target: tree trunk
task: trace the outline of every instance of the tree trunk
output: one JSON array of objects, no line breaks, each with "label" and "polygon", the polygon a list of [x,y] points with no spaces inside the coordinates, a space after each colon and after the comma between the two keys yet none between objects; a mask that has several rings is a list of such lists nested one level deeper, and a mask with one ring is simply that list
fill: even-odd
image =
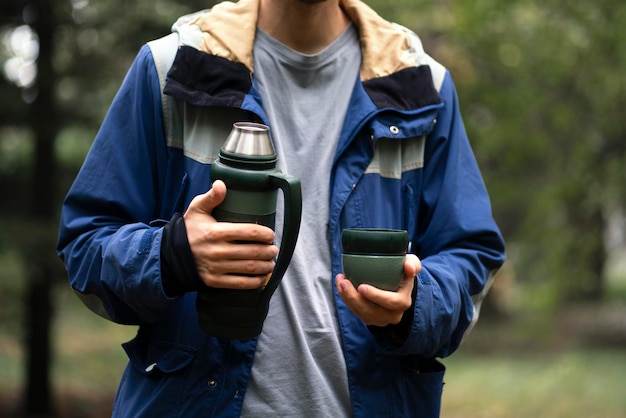
[{"label": "tree trunk", "polygon": [[44,263],[29,269],[29,280],[26,299],[27,307],[27,336],[26,383],[24,403],[24,412],[27,417],[45,416],[49,417],[55,415],[51,387],[51,359],[52,355],[51,342],[51,316],[52,312],[51,293],[51,271]]},{"label": "tree trunk", "polygon": [[582,198],[571,202],[569,214],[569,225],[575,232],[575,236],[580,238],[570,244],[569,253],[572,261],[563,268],[566,272],[564,280],[565,303],[594,302],[601,302],[605,296],[605,281],[604,270],[607,258],[606,248],[604,244],[603,233],[605,226],[605,221],[601,207],[582,208],[575,202],[581,202]]},{"label": "tree trunk", "polygon": [[[605,268],[607,256],[602,233],[606,224],[603,214],[600,208],[596,208],[591,215],[591,223],[597,227],[591,229],[595,232],[587,239],[591,241],[588,257],[588,264],[590,271],[590,275],[591,279],[583,294],[584,298],[588,301],[599,302],[603,300],[605,295]],[[584,237],[587,235],[580,235]]]},{"label": "tree trunk", "polygon": [[31,107],[30,120],[35,136],[35,156],[31,179],[30,217],[35,226],[41,226],[30,238],[36,240],[30,244],[25,259],[30,266],[26,302],[26,325],[27,345],[24,411],[26,416],[55,416],[55,410],[52,399],[51,372],[52,345],[51,340],[52,314],[53,310],[51,296],[55,270],[53,264],[54,240],[47,236],[52,232],[48,225],[56,224],[55,209],[56,205],[55,188],[57,173],[54,151],[54,144],[59,128],[58,118],[56,117],[55,88],[56,78],[52,63],[55,22],[53,0],[37,0],[32,5],[32,24],[39,38],[39,48],[37,86],[37,96]]}]

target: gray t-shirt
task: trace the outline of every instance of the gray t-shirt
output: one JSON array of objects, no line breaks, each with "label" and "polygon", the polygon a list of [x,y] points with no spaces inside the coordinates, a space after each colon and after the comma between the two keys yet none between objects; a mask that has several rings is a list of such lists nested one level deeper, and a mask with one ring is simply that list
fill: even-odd
[{"label": "gray t-shirt", "polygon": [[[360,46],[356,29],[352,25],[325,50],[313,55],[299,54],[258,29],[254,49],[255,76],[271,126],[271,132],[282,171],[301,179],[303,198],[303,210],[301,227],[294,255],[287,272],[271,301],[269,313],[260,336],[251,376],[244,402],[242,416],[303,417],[331,417],[352,416],[346,370],[334,300],[330,247],[328,236],[330,170],[351,94],[359,73],[361,58]],[[279,241],[282,227],[282,199],[279,199],[276,226]]]}]

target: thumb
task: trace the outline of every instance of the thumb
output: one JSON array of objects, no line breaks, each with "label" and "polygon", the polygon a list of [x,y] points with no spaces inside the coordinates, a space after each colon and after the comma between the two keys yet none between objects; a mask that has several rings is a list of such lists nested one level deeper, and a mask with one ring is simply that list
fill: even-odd
[{"label": "thumb", "polygon": [[224,200],[226,195],[226,187],[223,181],[217,180],[212,184],[212,188],[205,193],[195,197],[190,204],[188,210],[196,210],[202,212],[208,213],[210,214],[214,208],[221,204]]},{"label": "thumb", "polygon": [[405,277],[413,277],[419,273],[422,269],[421,262],[417,256],[413,254],[407,254],[405,261],[404,271],[405,273]]}]

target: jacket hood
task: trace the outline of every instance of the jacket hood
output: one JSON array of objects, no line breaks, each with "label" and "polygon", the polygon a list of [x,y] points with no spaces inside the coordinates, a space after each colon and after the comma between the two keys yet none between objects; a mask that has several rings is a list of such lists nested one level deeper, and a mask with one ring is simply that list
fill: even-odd
[{"label": "jacket hood", "polygon": [[[211,9],[179,19],[173,27],[174,31],[179,32],[184,45],[192,46],[201,51],[242,64],[253,73],[254,67],[252,54],[258,17],[259,0],[241,0],[236,2],[226,1],[218,4]],[[431,60],[424,51],[421,43],[416,36],[400,26],[385,20],[364,3],[358,0],[340,0],[340,5],[358,30],[362,49],[362,59],[361,78],[363,82],[376,78],[383,77],[426,62]]]},{"label": "jacket hood", "polygon": [[[240,106],[245,93],[251,88],[254,69],[253,51],[258,17],[259,0],[241,0],[237,2],[225,1],[208,10],[180,18],[173,26],[173,31],[178,33],[180,49],[169,74],[165,93],[193,104],[203,106]],[[402,26],[387,21],[360,0],[339,0],[341,6],[357,29],[359,35],[362,53],[360,78],[365,90],[376,107],[409,110],[440,103],[439,92],[446,72],[445,68],[426,54],[417,35]],[[406,87],[411,86],[414,94],[406,95]]]}]

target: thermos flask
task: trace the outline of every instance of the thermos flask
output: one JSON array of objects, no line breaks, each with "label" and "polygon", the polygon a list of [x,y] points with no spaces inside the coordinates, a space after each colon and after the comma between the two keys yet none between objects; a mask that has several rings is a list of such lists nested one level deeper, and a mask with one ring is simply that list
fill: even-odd
[{"label": "thermos flask", "polygon": [[277,157],[269,136],[269,128],[262,124],[250,122],[237,122],[220,150],[219,157],[211,167],[211,180],[223,180],[227,188],[225,200],[211,212],[217,221],[252,223],[261,224],[274,229],[278,190],[282,191],[284,198],[284,220],[279,250],[274,269],[265,285],[259,289],[245,290],[208,288],[199,292],[197,299],[197,308],[200,326],[207,334],[223,338],[240,340],[253,338],[259,335],[268,312],[270,299],[283,277],[293,255],[300,227],[302,203],[301,187],[299,179],[281,172],[277,167]]}]

